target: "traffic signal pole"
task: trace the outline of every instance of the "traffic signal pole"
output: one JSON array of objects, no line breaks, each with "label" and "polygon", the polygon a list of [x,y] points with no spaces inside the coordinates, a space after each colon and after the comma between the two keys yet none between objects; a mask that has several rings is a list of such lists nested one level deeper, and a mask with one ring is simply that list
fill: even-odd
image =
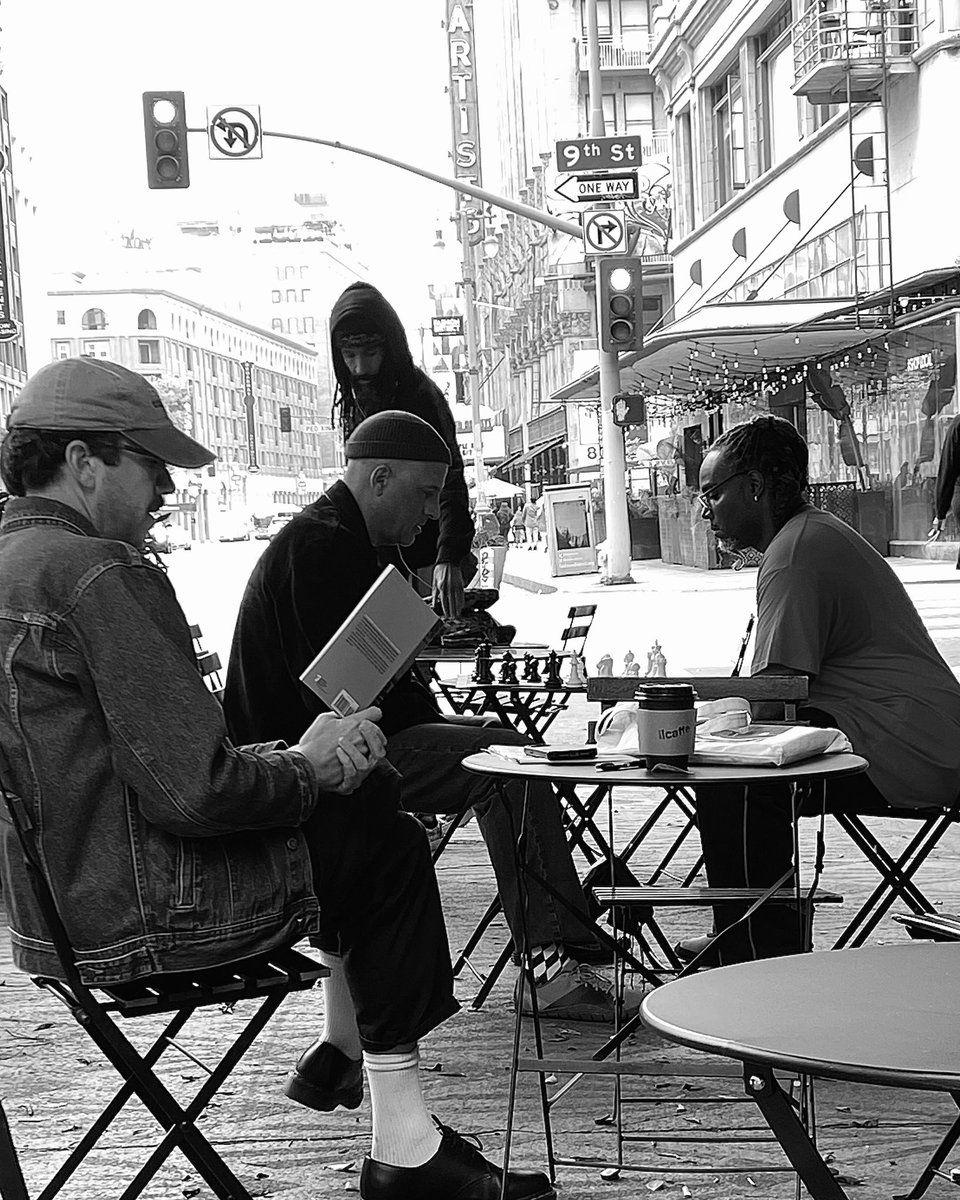
[{"label": "traffic signal pole", "polygon": [[[630,572],[631,563],[629,521],[626,499],[626,467],[623,432],[614,422],[613,402],[620,389],[619,353],[602,349],[601,336],[605,314],[600,311],[601,297],[601,256],[594,259],[595,293],[597,308],[598,354],[602,462],[606,534],[606,557],[603,580],[607,585],[633,582]],[[605,133],[602,99],[597,10],[597,0],[587,0],[588,80],[590,99],[590,137],[603,137]]]}]

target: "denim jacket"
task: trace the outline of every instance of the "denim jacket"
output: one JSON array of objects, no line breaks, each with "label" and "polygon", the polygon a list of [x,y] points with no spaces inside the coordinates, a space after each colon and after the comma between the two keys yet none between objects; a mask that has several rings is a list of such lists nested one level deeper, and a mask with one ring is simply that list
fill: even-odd
[{"label": "denim jacket", "polygon": [[[83,515],[52,499],[29,497],[9,500],[0,525],[0,769],[5,787],[23,799],[37,834],[41,855],[85,982],[95,984],[231,961],[293,941],[318,927],[309,853],[299,827],[312,812],[318,797],[316,773],[304,756],[283,751],[283,743],[238,749],[227,740],[221,707],[197,672],[188,625],[165,575],[126,543],[102,539]],[[61,974],[24,871],[19,842],[0,803],[0,870],[17,966],[32,973]]]}]

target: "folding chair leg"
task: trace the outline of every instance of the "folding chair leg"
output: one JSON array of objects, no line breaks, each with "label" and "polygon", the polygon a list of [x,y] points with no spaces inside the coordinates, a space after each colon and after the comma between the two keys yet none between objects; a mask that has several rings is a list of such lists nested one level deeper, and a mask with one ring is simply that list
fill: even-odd
[{"label": "folding chair leg", "polygon": [[881,875],[881,880],[847,925],[834,945],[835,949],[861,946],[895,901],[901,900],[919,914],[930,912],[934,908],[911,880],[922,865],[950,822],[947,817],[941,817],[923,825],[895,860],[855,814],[837,813],[836,818],[841,827]]},{"label": "folding chair leg", "polygon": [[[909,1193],[895,1196],[893,1200],[919,1200],[923,1195],[936,1176],[946,1157],[960,1137],[960,1115],[953,1124],[931,1157],[926,1166]],[[960,1093],[952,1092],[951,1095],[956,1105],[960,1109]]]},{"label": "folding chair leg", "polygon": [[495,895],[464,946],[459,953],[453,967],[453,977],[458,978],[464,967],[470,969],[478,979],[483,979],[471,965],[469,959],[492,922],[502,910],[499,895]]},{"label": "folding chair leg", "polygon": [[5,1200],[29,1200],[29,1196],[5,1113],[0,1102],[0,1195]]}]

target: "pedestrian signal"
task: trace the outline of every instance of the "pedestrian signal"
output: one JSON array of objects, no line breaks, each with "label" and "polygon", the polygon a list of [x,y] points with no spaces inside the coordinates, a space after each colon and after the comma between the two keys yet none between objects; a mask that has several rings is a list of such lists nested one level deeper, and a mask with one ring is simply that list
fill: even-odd
[{"label": "pedestrian signal", "polygon": [[143,92],[144,126],[149,189],[189,188],[189,171],[187,149],[187,134],[184,93],[180,91]]},{"label": "pedestrian signal", "polygon": [[599,260],[598,313],[598,335],[601,349],[614,352],[636,349],[642,347],[642,279],[640,262],[637,258],[609,257]]},{"label": "pedestrian signal", "polygon": [[647,421],[644,395],[620,394],[613,398],[613,408],[614,424],[622,426],[639,426],[646,425]]},{"label": "pedestrian signal", "polygon": [[288,433],[292,431],[291,414],[291,409],[287,406],[281,406],[279,409],[279,422],[280,432]]}]

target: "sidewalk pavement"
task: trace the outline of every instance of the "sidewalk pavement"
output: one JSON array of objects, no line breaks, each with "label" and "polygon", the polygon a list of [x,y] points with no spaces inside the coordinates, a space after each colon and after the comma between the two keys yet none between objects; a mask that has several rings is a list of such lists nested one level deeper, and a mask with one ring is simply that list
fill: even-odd
[{"label": "sidewalk pavement", "polygon": [[[663,563],[660,559],[632,560],[630,571],[633,583],[615,585],[617,591],[660,592],[665,591],[696,592],[754,591],[757,568],[703,570],[698,568]],[[508,547],[502,582],[534,593],[610,593],[610,585],[603,583],[600,572],[552,577],[544,542],[532,549],[522,545]],[[888,557],[886,561],[905,585],[960,583],[960,575],[954,561],[929,560],[906,557]]]}]

